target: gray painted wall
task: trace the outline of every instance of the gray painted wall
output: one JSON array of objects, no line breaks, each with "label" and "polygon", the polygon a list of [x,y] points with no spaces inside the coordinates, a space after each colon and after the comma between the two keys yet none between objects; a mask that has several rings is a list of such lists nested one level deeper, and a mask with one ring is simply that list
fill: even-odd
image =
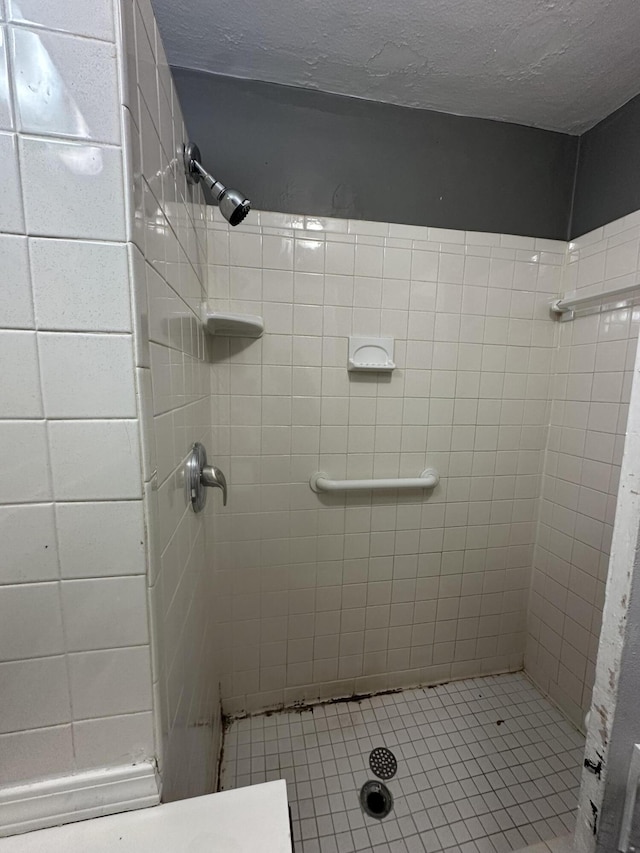
[{"label": "gray painted wall", "polygon": [[640,96],[637,96],[580,137],[580,148],[576,180],[574,209],[570,231],[571,237],[575,237],[640,208]]},{"label": "gray painted wall", "polygon": [[205,167],[227,184],[242,189],[259,209],[516,234],[561,239],[567,239],[578,139],[572,136],[519,125],[416,109],[256,81],[249,81],[187,69],[172,68],[189,132],[200,148]]}]

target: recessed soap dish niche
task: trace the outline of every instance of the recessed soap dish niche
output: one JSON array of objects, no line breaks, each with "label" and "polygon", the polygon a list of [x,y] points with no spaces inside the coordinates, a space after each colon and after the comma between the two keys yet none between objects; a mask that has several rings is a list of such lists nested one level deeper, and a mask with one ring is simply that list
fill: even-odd
[{"label": "recessed soap dish niche", "polygon": [[351,372],[391,372],[396,366],[393,360],[394,354],[394,338],[349,337],[349,348],[347,369]]}]

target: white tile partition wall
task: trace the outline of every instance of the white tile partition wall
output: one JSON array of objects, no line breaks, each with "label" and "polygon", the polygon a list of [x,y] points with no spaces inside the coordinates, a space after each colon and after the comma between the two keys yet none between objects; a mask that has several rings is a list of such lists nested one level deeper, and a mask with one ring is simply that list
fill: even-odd
[{"label": "white tile partition wall", "polygon": [[149,0],[121,2],[123,42],[126,55],[124,123],[129,153],[129,199],[133,242],[130,257],[138,316],[136,366],[147,444],[144,456],[145,501],[152,546],[149,557],[150,609],[154,639],[154,689],[164,801],[211,792],[219,745],[220,723],[216,649],[212,646],[215,603],[213,599],[211,561],[207,553],[206,521],[213,509],[196,517],[186,503],[182,478],[183,462],[192,443],[198,439],[210,446],[210,408],[211,379],[199,309],[206,290],[206,232],[203,197],[199,187],[188,187],[178,150],[186,138],[181,112]]},{"label": "white tile partition wall", "polygon": [[[212,305],[265,315],[266,336],[255,342],[218,340],[214,349],[214,419],[218,462],[230,476],[232,491],[227,511],[216,516],[216,573],[222,613],[223,703],[231,711],[520,668],[524,653],[525,620],[543,455],[548,432],[550,369],[557,326],[548,317],[549,297],[560,292],[565,243],[504,235],[261,213],[232,231],[214,209],[209,224],[210,253],[209,293]],[[427,464],[440,470],[443,480],[431,497],[380,495],[318,496],[309,489],[308,478],[317,469],[333,477],[416,476]],[[397,369],[390,378],[347,374],[347,335],[394,336]]]},{"label": "white tile partition wall", "polygon": [[[154,758],[150,648],[146,613],[145,554],[139,428],[128,273],[118,57],[112,0],[83,4],[54,4],[32,1],[6,3],[6,22],[0,26],[0,154],[3,178],[0,199],[0,314],[1,414],[0,429],[0,537],[3,547],[0,584],[0,789],[26,781]],[[61,98],[55,109],[42,109],[42,65],[55,77],[55,91]]]},{"label": "white tile partition wall", "polygon": [[[552,390],[551,424],[543,477],[540,525],[536,542],[525,663],[528,672],[578,726],[590,706],[599,637],[630,391],[640,323],[639,307],[606,308],[560,324]],[[626,285],[639,279],[640,213],[634,213],[569,243],[565,289],[585,295]]]},{"label": "white tile partition wall", "polygon": [[[149,2],[104,1],[91,6],[75,2],[55,9],[47,2],[9,3],[8,22],[0,28],[0,68],[6,68],[5,46],[10,52],[12,75],[9,93],[0,85],[0,154],[4,166],[0,216],[0,255],[7,277],[0,294],[3,419],[0,423],[0,528],[4,546],[0,598],[0,786],[106,766],[159,760],[167,799],[212,791],[220,725],[218,687],[212,643],[211,577],[205,555],[205,515],[198,519],[188,510],[179,473],[190,443],[210,435],[210,374],[198,312],[205,291],[206,235],[201,191],[188,189],[177,151],[185,136],[182,118]],[[51,66],[61,104],[49,112],[39,102],[34,55]],[[147,609],[151,614],[155,649],[150,653]]]}]

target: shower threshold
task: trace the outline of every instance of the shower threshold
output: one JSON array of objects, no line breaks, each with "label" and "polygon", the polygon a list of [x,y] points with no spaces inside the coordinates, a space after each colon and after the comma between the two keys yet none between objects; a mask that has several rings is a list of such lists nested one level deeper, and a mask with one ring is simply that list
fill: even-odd
[{"label": "shower threshold", "polygon": [[[573,831],[585,739],[522,673],[470,679],[336,703],[314,705],[234,720],[225,734],[221,790],[282,778],[287,780],[295,853],[355,853],[360,850],[384,853],[436,853],[450,849],[466,853],[505,853],[548,841],[553,851],[561,849],[554,840]],[[393,808],[383,819],[364,813],[359,794],[367,780],[377,780],[369,765],[369,755],[378,746],[391,750],[397,760],[397,773],[385,783],[393,798]]]}]

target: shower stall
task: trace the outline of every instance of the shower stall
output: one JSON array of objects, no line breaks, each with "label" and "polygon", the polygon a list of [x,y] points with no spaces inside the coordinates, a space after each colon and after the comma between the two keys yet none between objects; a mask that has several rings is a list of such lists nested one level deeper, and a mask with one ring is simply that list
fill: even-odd
[{"label": "shower stall", "polygon": [[[640,316],[637,305],[640,244],[640,214],[629,214],[570,242],[530,236],[259,210],[208,173],[190,139],[149,0],[73,4],[74,12],[0,3],[0,70],[9,54],[7,86],[0,86],[0,148],[6,168],[0,211],[0,252],[8,275],[0,341],[6,380],[0,436],[0,527],[7,554],[0,595],[0,835],[281,778],[287,779],[295,853],[366,851],[500,853],[546,842],[559,851],[578,820],[579,850],[591,851],[602,810],[615,701],[631,690],[627,681],[618,690],[638,516],[633,483],[638,415],[629,416]],[[50,86],[60,97],[60,110],[36,109]],[[204,501],[200,485],[217,486]]]},{"label": "shower stall", "polygon": [[[591,697],[638,329],[632,293],[602,297],[636,272],[640,227],[634,215],[569,244],[542,239],[259,212],[233,231],[213,209],[209,222],[209,307],[264,315],[266,334],[258,341],[217,338],[212,341],[214,444],[219,465],[230,474],[234,498],[214,516],[214,568],[218,602],[223,708],[229,719],[220,783],[226,788],[284,777],[290,782],[295,838],[303,850],[376,849],[395,841],[398,849],[513,850],[572,832],[582,767],[584,719]],[[413,477],[428,465],[440,473],[434,490],[410,490],[313,492],[308,477],[318,470],[333,479]],[[363,814],[358,794],[373,775],[367,757],[376,746],[393,750],[398,773],[388,784],[395,810],[381,821]],[[391,375],[347,372],[347,338],[355,334],[394,337],[396,369]],[[591,298],[559,316],[549,306],[562,293]]]}]

